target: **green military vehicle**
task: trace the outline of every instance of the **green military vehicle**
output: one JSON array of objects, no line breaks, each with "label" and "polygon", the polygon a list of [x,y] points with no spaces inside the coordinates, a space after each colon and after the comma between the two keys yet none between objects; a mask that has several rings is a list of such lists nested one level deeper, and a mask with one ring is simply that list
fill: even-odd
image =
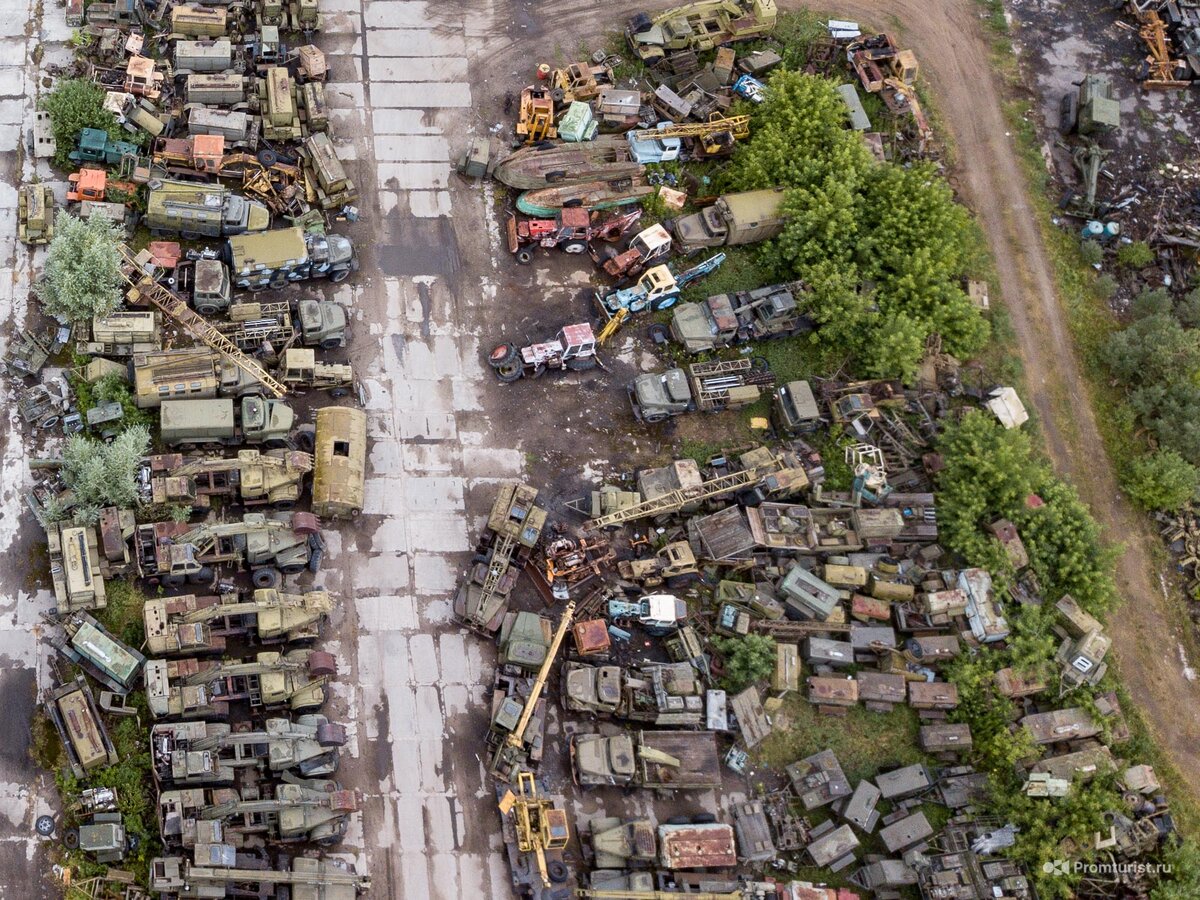
[{"label": "green military vehicle", "polygon": [[772,412],[776,426],[784,433],[792,436],[815,431],[823,421],[820,408],[809,383],[803,380],[791,381],[775,390],[773,399]]},{"label": "green military vehicle", "polygon": [[172,9],[170,15],[170,37],[176,40],[185,39],[220,38],[228,33],[228,13],[225,9],[195,5],[179,5]]},{"label": "green military vehicle", "polygon": [[58,614],[65,615],[79,610],[102,609],[107,605],[105,581],[100,569],[99,547],[95,528],[90,526],[75,526],[68,523],[53,523],[47,526],[47,535],[50,567]]},{"label": "green military vehicle", "polygon": [[305,170],[309,176],[310,184],[316,184],[319,205],[324,209],[329,210],[353,203],[359,198],[354,183],[347,176],[343,165],[328,135],[322,132],[316,132],[309,135],[304,142]]},{"label": "green military vehicle", "polygon": [[123,861],[129,848],[128,839],[120,812],[101,812],[93,815],[81,827],[64,832],[63,843],[70,850],[78,849],[92,855],[99,864],[116,863]]},{"label": "green military vehicle", "polygon": [[354,518],[360,514],[365,500],[365,479],[367,428],[367,416],[362,410],[346,407],[328,406],[317,410],[315,425],[315,465],[312,488],[312,512],[323,518]]},{"label": "green military vehicle", "polygon": [[306,346],[318,346],[322,349],[329,350],[344,347],[346,342],[347,317],[345,308],[336,302],[307,299],[299,301],[296,305],[296,318],[300,327],[302,343]]},{"label": "green military vehicle", "polygon": [[709,352],[744,343],[811,332],[816,325],[811,318],[799,312],[796,299],[805,289],[800,282],[771,285],[751,290],[711,296],[701,303],[681,303],[673,313],[670,325],[670,334],[691,353]]},{"label": "green military vehicle", "polygon": [[174,48],[174,74],[176,78],[198,73],[218,73],[233,69],[234,57],[232,43],[227,37],[214,40],[192,40],[176,42]]},{"label": "green military vehicle", "polygon": [[[370,889],[370,877],[358,875],[353,866],[334,858],[295,857],[291,862],[281,861],[278,869],[240,868],[236,849],[230,845],[217,843],[198,846],[195,862],[181,856],[155,857],[150,864],[150,887],[160,896],[208,898],[223,898],[231,895],[232,890],[243,890],[252,885],[263,895],[290,896],[298,900],[353,900]],[[283,892],[290,886],[290,895]]]},{"label": "green military vehicle", "polygon": [[228,309],[232,301],[231,285],[227,268],[218,258],[201,258],[193,261],[181,263],[177,268],[178,287],[181,293],[188,297],[195,311],[205,317],[214,316]]},{"label": "green military vehicle", "polygon": [[261,444],[271,447],[285,447],[295,424],[295,412],[286,402],[257,395],[243,397],[236,408],[232,398],[163,401],[160,406],[160,432],[163,443],[169,446],[216,444],[235,446],[243,444]]},{"label": "green military vehicle", "polygon": [[598,734],[576,734],[571,737],[570,752],[576,782],[584,787],[608,785],[627,787],[631,786],[662,791],[719,789],[722,785],[720,755],[716,733],[711,731],[653,731],[623,732],[609,736]]},{"label": "green military vehicle", "polygon": [[257,80],[257,94],[262,126],[262,137],[271,141],[300,141],[306,134],[301,120],[297,87],[285,67],[277,66],[267,70],[265,77]]},{"label": "green military vehicle", "polygon": [[50,242],[54,235],[54,196],[51,187],[46,184],[30,184],[21,186],[18,192],[18,236],[21,242],[31,245],[42,245]]},{"label": "green military vehicle", "polygon": [[243,600],[236,592],[215,596],[199,596],[192,594],[147,599],[143,608],[147,650],[154,655],[193,655],[225,652],[230,637],[236,636],[250,642],[273,643],[309,642],[318,638],[322,623],[333,610],[336,603],[327,591],[315,590],[299,594],[284,593],[274,588],[263,588]]},{"label": "green military vehicle", "polygon": [[129,365],[130,378],[134,388],[134,402],[140,409],[157,408],[164,401],[182,399],[209,399],[221,396],[241,397],[262,392],[261,384],[246,371],[213,350],[203,347],[167,350],[133,355]]},{"label": "green military vehicle", "polygon": [[648,424],[658,423],[670,417],[697,410],[711,412],[740,408],[754,403],[759,399],[761,386],[770,385],[774,378],[764,360],[741,359],[691,364],[687,371],[676,367],[663,373],[649,373],[639,376],[627,389],[635,418]]},{"label": "green military vehicle", "polygon": [[1111,76],[1104,74],[1086,76],[1078,85],[1078,89],[1064,95],[1060,105],[1060,130],[1067,134],[1074,132],[1084,136],[1099,133],[1114,131],[1120,128],[1120,102],[1115,97]]},{"label": "green military vehicle", "polygon": [[139,148],[134,144],[122,141],[113,141],[105,130],[92,128],[83,128],[80,133],[77,149],[69,154],[70,161],[77,163],[101,163],[111,166],[119,166],[125,156],[138,156]]},{"label": "green military vehicle", "polygon": [[344,236],[306,233],[300,226],[233,236],[226,243],[224,257],[230,267],[235,286],[253,291],[282,288],[291,282],[324,277],[335,283],[345,280],[357,265],[350,240]]},{"label": "green military vehicle", "polygon": [[627,20],[625,32],[631,48],[638,58],[649,65],[657,65],[669,58],[668,54],[683,51],[707,51],[737,41],[749,40],[766,34],[775,28],[777,17],[776,0],[698,0],[661,11],[655,14],[640,13]]},{"label": "green military vehicle", "polygon": [[145,222],[153,234],[178,233],[185,239],[192,240],[202,237],[227,236],[266,231],[270,226],[271,214],[265,205],[237,194],[223,186],[177,181],[163,181],[150,189]]},{"label": "green military vehicle", "polygon": [[766,240],[779,236],[786,220],[781,210],[784,193],[782,188],[770,188],[754,191],[721,195],[714,203],[697,213],[674,220],[671,227],[676,242],[682,251],[687,252],[713,247],[738,245]]}]

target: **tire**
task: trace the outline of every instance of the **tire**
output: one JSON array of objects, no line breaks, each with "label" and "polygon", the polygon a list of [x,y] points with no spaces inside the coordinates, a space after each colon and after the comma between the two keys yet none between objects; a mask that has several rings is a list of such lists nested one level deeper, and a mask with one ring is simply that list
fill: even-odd
[{"label": "tire", "polygon": [[276,510],[283,511],[289,511],[295,508],[295,501],[291,500],[287,500],[283,501],[279,501],[274,504],[273,505]]},{"label": "tire", "polygon": [[565,91],[561,88],[556,88],[551,91],[551,99],[556,104],[562,104],[565,100]]},{"label": "tire", "polygon": [[204,304],[196,307],[196,312],[203,317],[210,317],[215,316],[220,312],[220,308],[217,306],[209,304]]},{"label": "tire", "polygon": [[668,342],[670,334],[668,327],[661,323],[654,323],[647,330],[647,335],[652,342],[656,344],[664,344]]},{"label": "tire", "polygon": [[332,350],[340,348],[342,345],[342,340],[335,338],[327,338],[322,340],[319,345],[322,350]]},{"label": "tire", "polygon": [[279,161],[279,157],[276,152],[268,148],[264,148],[255,155],[258,160],[264,167],[269,168],[274,165]]},{"label": "tire", "polygon": [[44,837],[48,837],[54,834],[56,827],[54,817],[47,815],[37,816],[35,823],[35,829],[38,834]]},{"label": "tire", "polygon": [[687,825],[692,824],[691,817],[685,816],[675,816],[667,819],[666,824],[671,825]]},{"label": "tire", "polygon": [[691,823],[697,825],[714,824],[717,820],[715,815],[711,813],[702,813],[692,816]]},{"label": "tire", "polygon": [[658,424],[664,421],[668,418],[668,415],[664,413],[649,414],[643,413],[642,420],[645,424]]},{"label": "tire", "polygon": [[80,838],[78,829],[73,828],[64,832],[62,839],[63,846],[72,851],[78,849]]},{"label": "tire", "polygon": [[580,198],[573,198],[566,201],[562,204],[564,208],[578,208],[583,206],[583,200]]},{"label": "tire", "polygon": [[505,343],[498,346],[491,351],[488,358],[488,364],[496,370],[516,362],[518,354],[518,350],[515,344],[511,343]]},{"label": "tire", "polygon": [[258,293],[264,290],[267,287],[264,285],[256,284],[248,286],[248,290],[252,293]]},{"label": "tire", "polygon": [[581,372],[593,369],[598,365],[595,357],[577,357],[566,362],[566,368],[571,371]]},{"label": "tire", "polygon": [[254,586],[261,589],[277,587],[280,581],[280,573],[274,569],[266,568],[256,569],[251,573],[251,581]]},{"label": "tire", "polygon": [[59,422],[61,418],[57,415],[52,415],[47,417],[40,422],[40,426],[44,429],[49,429],[55,427]]},{"label": "tire", "polygon": [[527,249],[520,249],[515,256],[518,264],[525,265],[529,265],[533,259],[533,253]]},{"label": "tire", "polygon": [[301,564],[291,564],[286,566],[282,566],[280,570],[283,575],[290,576],[298,575],[305,570],[305,565]]},{"label": "tire", "polygon": [[302,426],[295,434],[295,443],[297,448],[311,453],[315,448],[315,429]]},{"label": "tire", "polygon": [[568,241],[562,245],[561,249],[565,253],[575,255],[584,253],[587,249],[587,243],[582,241]]},{"label": "tire", "polygon": [[660,311],[668,309],[674,306],[678,299],[678,294],[656,299],[652,305],[652,309],[655,311]]},{"label": "tire", "polygon": [[213,569],[210,567],[202,567],[199,571],[187,577],[187,582],[192,585],[200,585],[211,581],[213,577]]},{"label": "tire", "polygon": [[495,368],[495,375],[501,383],[512,383],[520,380],[523,376],[523,369],[519,364],[513,363]]},{"label": "tire", "polygon": [[279,277],[278,276],[271,279],[268,286],[272,290],[281,290],[288,285],[288,281],[286,277],[287,276]]},{"label": "tire", "polygon": [[340,283],[348,278],[350,273],[349,269],[336,270],[330,274],[329,279],[332,283]]},{"label": "tire", "polygon": [[162,586],[169,589],[178,588],[183,586],[186,580],[185,576],[173,574],[163,575],[161,582]]},{"label": "tire", "polygon": [[181,238],[188,241],[195,241],[200,240],[202,236],[199,233],[186,231],[182,231],[180,234]]},{"label": "tire", "polygon": [[551,882],[558,884],[564,883],[569,877],[570,873],[568,867],[560,860],[552,860],[547,863],[547,874]]}]

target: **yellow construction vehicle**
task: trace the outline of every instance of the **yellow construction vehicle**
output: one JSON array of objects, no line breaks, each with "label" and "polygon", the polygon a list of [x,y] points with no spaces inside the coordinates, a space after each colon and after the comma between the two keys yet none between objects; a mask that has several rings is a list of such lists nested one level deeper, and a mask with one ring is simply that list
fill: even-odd
[{"label": "yellow construction vehicle", "polygon": [[922,146],[934,136],[920,105],[915,89],[910,85],[896,78],[885,79],[883,95],[886,103],[893,112],[900,112],[906,108],[910,110],[917,127],[920,142]]},{"label": "yellow construction vehicle", "polygon": [[[516,850],[522,854],[533,854],[536,859],[537,872],[543,888],[550,888],[556,882],[561,884],[569,875],[560,853],[567,847],[570,834],[566,811],[540,795],[534,775],[527,771],[520,771],[515,792],[508,788],[499,802],[500,814],[510,821],[514,831]],[[557,858],[548,858],[548,854]]]},{"label": "yellow construction vehicle", "polygon": [[671,125],[656,129],[643,129],[629,133],[632,140],[657,140],[669,137],[685,138],[696,137],[700,138],[719,133],[728,132],[736,139],[746,139],[750,132],[749,126],[750,118],[747,114],[742,116],[724,117],[715,116],[706,122]]},{"label": "yellow construction vehicle", "polygon": [[515,128],[517,136],[525,138],[526,143],[533,144],[543,140],[557,138],[557,130],[554,124],[554,102],[552,92],[544,88],[531,85],[522,90],[517,124]]},{"label": "yellow construction vehicle", "polygon": [[[521,713],[515,724],[498,744],[492,758],[489,770],[494,776],[519,770],[525,751],[525,735],[547,681],[551,669],[573,620],[576,603],[572,601],[567,604],[538,673],[532,685]],[[495,728],[501,727],[494,722],[492,736],[496,734]]]}]

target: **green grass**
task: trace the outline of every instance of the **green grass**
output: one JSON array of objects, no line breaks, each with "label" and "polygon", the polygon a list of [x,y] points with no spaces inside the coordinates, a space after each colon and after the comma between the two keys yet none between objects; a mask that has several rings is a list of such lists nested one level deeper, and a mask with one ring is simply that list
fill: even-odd
[{"label": "green grass", "polygon": [[131,581],[120,579],[106,582],[107,607],[96,614],[97,619],[114,635],[134,648],[140,647],[145,639],[143,609],[146,597]]}]

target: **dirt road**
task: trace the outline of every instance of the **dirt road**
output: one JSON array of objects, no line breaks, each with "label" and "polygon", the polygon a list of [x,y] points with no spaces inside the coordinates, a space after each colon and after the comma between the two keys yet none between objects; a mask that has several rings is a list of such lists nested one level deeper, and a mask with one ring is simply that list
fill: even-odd
[{"label": "dirt road", "polygon": [[[1117,570],[1118,587],[1127,602],[1109,624],[1123,679],[1147,717],[1155,736],[1183,774],[1200,771],[1200,685],[1184,676],[1171,598],[1164,595],[1146,545],[1144,521],[1119,497],[1114,472],[1106,456],[1074,353],[1064,310],[1054,289],[1050,266],[1035,217],[1024,190],[1022,170],[1002,113],[1003,88],[986,64],[990,53],[978,4],[972,0],[889,0],[885,2],[843,2],[836,4],[837,15],[891,28],[899,21],[905,44],[915,50],[957,149],[960,185],[965,199],[977,215],[989,241],[1016,336],[1033,404],[1037,409],[1050,454],[1059,472],[1075,484],[1114,544],[1124,542]],[[1054,418],[1054,398],[1073,400],[1074,420],[1066,423]],[[782,5],[827,8],[827,3],[786,3]]]}]

